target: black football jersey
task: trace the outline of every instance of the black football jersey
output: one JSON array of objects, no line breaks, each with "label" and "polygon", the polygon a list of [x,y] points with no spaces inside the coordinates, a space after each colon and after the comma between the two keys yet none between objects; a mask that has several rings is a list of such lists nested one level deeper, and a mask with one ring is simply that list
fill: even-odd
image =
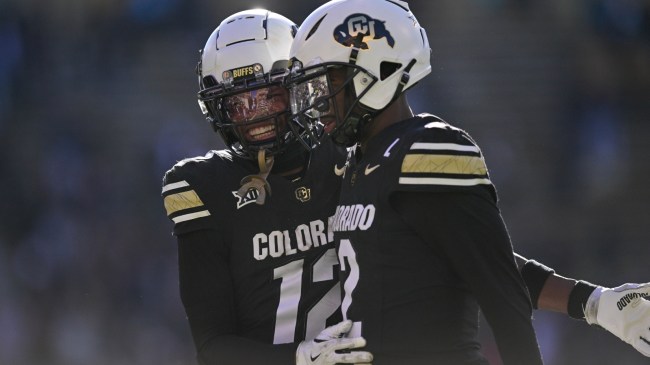
[{"label": "black football jersey", "polygon": [[311,154],[310,167],[302,178],[293,181],[272,174],[267,178],[272,191],[263,205],[256,204],[255,199],[260,192],[251,189],[244,197],[237,194],[243,177],[259,173],[259,169],[254,162],[235,157],[230,151],[212,151],[204,157],[186,159],[176,164],[164,177],[162,193],[167,214],[174,224],[173,233],[178,236],[202,230],[215,230],[223,243],[223,262],[229,263],[235,313],[236,335],[270,344],[291,343],[314,337],[333,320],[339,320],[340,290],[338,282],[338,266],[332,232],[328,228],[328,219],[333,215],[338,197],[341,178],[334,168],[344,166],[346,150],[325,143]]},{"label": "black football jersey", "polygon": [[[481,276],[495,267],[503,267],[505,286],[511,286],[516,299],[524,332],[530,333],[530,303],[512,257],[512,248],[504,229],[499,231],[501,248],[497,258],[477,259],[481,267],[463,267],[462,258],[468,248],[462,242],[473,228],[471,224],[457,223],[452,232],[442,233],[447,226],[438,227],[438,222],[420,222],[423,227],[416,229],[394,208],[396,196],[426,197],[430,206],[415,204],[421,211],[413,214],[425,216],[431,211],[443,216],[446,203],[478,200],[478,205],[486,205],[492,217],[501,218],[496,207],[497,196],[480,149],[466,133],[431,115],[421,115],[389,126],[372,139],[363,152],[351,153],[346,165],[339,204],[332,224],[339,257],[343,290],[342,308],[343,316],[354,321],[353,334],[361,334],[367,341],[367,347],[374,355],[373,364],[487,364],[477,339],[479,305],[486,306],[490,324],[496,321],[515,322],[503,309],[494,309],[507,300],[501,285],[491,278]],[[426,239],[422,233],[429,231],[451,239]],[[485,299],[492,294],[480,291],[495,288],[494,299]],[[487,236],[483,246],[493,244]],[[473,213],[480,222],[482,212]],[[533,334],[531,347],[537,346]],[[474,255],[467,253],[470,262]]]}]

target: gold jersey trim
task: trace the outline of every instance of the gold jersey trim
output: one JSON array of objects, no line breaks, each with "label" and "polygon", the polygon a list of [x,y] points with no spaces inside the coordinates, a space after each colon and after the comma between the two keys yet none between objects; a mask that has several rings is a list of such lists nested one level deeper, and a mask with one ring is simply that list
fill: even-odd
[{"label": "gold jersey trim", "polygon": [[168,216],[174,213],[179,211],[198,207],[204,205],[202,201],[199,197],[194,190],[191,190],[166,196],[164,199],[164,205]]},{"label": "gold jersey trim", "polygon": [[414,154],[407,154],[403,160],[401,170],[402,173],[437,173],[448,174],[471,175],[487,175],[487,168],[482,157],[473,156],[451,155]]}]

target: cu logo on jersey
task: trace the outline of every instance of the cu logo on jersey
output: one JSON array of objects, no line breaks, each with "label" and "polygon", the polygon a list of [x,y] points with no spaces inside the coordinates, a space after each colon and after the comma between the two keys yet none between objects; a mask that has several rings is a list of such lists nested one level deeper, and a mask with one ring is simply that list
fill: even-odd
[{"label": "cu logo on jersey", "polygon": [[395,45],[395,40],[385,26],[385,21],[374,19],[366,14],[356,13],[347,17],[344,22],[335,28],[334,33],[334,37],[337,42],[347,47],[356,46],[362,49],[368,49],[368,45],[365,41],[368,37],[372,40],[377,40],[385,38],[387,43],[391,48]]},{"label": "cu logo on jersey", "polygon": [[296,198],[301,202],[305,202],[309,201],[311,197],[310,192],[311,194],[310,189],[309,189],[305,187],[301,187],[297,189],[296,188],[295,194]]}]

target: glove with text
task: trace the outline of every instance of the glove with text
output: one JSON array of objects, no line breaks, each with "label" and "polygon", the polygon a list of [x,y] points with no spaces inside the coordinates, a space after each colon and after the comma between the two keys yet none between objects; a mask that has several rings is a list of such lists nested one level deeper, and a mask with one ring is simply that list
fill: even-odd
[{"label": "glove with text", "polygon": [[296,353],[296,365],[333,365],[338,363],[343,364],[370,364],[373,358],[372,353],[365,351],[357,351],[337,352],[341,350],[355,349],[365,346],[367,341],[362,337],[354,337],[350,338],[344,337],[352,327],[352,321],[347,320],[326,328],[313,340],[304,341],[299,344]]},{"label": "glove with text", "polygon": [[650,283],[640,284],[628,283],[615,288],[597,287],[592,293],[587,301],[585,309],[585,320],[592,325],[598,325],[632,346],[645,356],[650,357]]}]

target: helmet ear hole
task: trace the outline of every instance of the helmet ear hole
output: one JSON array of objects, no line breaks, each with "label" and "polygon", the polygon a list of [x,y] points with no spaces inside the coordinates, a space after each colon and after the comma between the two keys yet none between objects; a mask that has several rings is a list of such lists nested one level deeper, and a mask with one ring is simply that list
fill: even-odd
[{"label": "helmet ear hole", "polygon": [[389,77],[402,67],[402,64],[393,62],[384,61],[380,63],[380,80],[384,80]]}]

